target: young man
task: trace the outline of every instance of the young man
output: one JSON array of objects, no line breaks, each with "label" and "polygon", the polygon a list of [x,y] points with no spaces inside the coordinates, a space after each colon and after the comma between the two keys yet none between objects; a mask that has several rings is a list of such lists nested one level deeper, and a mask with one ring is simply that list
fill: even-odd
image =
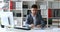
[{"label": "young man", "polygon": [[27,14],[27,23],[26,21],[27,26],[31,27],[32,28],[36,27],[39,28],[46,26],[45,25],[45,23],[43,19],[42,18],[42,17],[40,13],[38,13],[38,8],[36,4],[34,4],[34,6],[33,4],[31,8],[31,12],[28,16]]}]

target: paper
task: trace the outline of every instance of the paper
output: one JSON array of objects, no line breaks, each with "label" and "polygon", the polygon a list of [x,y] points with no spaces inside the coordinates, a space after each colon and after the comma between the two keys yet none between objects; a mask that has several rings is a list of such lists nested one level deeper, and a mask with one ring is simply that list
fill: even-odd
[{"label": "paper", "polygon": [[46,30],[35,30],[32,32],[50,32],[52,31]]},{"label": "paper", "polygon": [[53,27],[52,32],[60,32],[60,28],[54,28]]}]

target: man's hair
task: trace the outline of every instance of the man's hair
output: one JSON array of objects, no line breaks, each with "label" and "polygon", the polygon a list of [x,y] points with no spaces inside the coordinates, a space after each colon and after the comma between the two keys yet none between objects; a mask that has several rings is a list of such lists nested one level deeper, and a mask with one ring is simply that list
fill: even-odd
[{"label": "man's hair", "polygon": [[34,4],[30,7],[33,8],[38,8],[36,4]]}]

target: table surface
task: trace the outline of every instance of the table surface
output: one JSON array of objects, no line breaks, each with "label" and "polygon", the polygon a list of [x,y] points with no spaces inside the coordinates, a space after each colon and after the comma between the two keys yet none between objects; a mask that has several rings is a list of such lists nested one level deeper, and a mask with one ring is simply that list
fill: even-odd
[{"label": "table surface", "polygon": [[29,30],[23,30],[19,29],[9,28],[5,29],[7,28],[0,28],[0,31],[3,32],[60,32],[60,28],[48,29],[41,30],[43,29],[37,30],[33,30],[35,29]]}]

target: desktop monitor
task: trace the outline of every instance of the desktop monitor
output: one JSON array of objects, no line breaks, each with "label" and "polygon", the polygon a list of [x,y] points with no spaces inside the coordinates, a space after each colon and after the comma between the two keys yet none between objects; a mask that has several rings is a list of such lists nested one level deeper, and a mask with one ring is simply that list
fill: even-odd
[{"label": "desktop monitor", "polygon": [[13,13],[11,12],[0,12],[1,24],[1,25],[8,26],[14,27],[13,15]]}]

